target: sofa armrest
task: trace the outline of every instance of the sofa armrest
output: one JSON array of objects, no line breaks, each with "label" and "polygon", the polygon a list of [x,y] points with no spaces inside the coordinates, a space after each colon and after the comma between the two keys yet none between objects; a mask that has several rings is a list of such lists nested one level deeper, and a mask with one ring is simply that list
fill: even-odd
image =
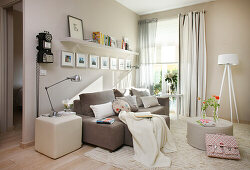
[{"label": "sofa armrest", "polygon": [[165,112],[168,117],[169,115],[169,97],[157,97],[158,101],[160,105],[165,107]]},{"label": "sofa armrest", "polygon": [[81,104],[80,100],[74,100],[73,109],[74,112],[76,112],[76,114],[81,114]]}]

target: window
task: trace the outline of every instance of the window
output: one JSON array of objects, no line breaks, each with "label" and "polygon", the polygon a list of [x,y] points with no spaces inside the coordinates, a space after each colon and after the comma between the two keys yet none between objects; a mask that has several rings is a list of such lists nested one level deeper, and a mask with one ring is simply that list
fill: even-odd
[{"label": "window", "polygon": [[[156,62],[155,60],[153,65],[154,87],[154,93],[155,95],[159,95],[169,93],[170,88],[170,84],[165,81],[165,77],[167,73],[177,73],[179,76],[179,23],[178,18],[172,18],[174,19],[163,20],[159,20],[157,25],[156,38]],[[171,100],[170,105],[170,112],[175,112],[176,104],[175,98],[174,100]]]}]

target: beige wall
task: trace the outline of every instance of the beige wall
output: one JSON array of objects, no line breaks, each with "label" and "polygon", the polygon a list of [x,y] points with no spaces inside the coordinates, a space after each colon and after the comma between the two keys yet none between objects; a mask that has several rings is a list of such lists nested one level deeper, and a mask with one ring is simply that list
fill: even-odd
[{"label": "beige wall", "polygon": [[[250,0],[216,0],[216,1],[173,10],[147,15],[141,16],[141,19],[155,17],[161,19],[166,19],[176,17],[180,13],[185,13],[191,11],[200,11],[205,8],[206,13],[205,17],[206,21],[207,52],[207,97],[215,94],[219,95],[220,86],[224,67],[217,65],[217,55],[225,53],[236,53],[239,55],[240,65],[232,67],[232,71],[239,116],[240,122],[250,122],[250,107],[248,106],[250,102],[250,92],[249,88],[250,80],[250,69],[249,65],[250,61],[250,50],[249,46],[250,42],[250,34],[249,30],[250,26]],[[225,87],[222,95],[221,108],[219,112],[220,116],[227,119],[230,119],[230,114],[228,92],[228,84],[226,79]],[[235,113],[233,118],[236,119]]]},{"label": "beige wall", "polygon": [[83,78],[83,82],[77,83],[65,82],[50,90],[51,97],[56,110],[62,110],[61,100],[72,97],[90,85],[96,80],[99,79],[101,84],[99,88],[106,89],[110,89],[114,86],[116,82],[123,78],[119,86],[129,86],[133,85],[131,74],[125,71],[117,71],[94,69],[66,68],[61,67],[61,50],[66,50],[74,52],[79,52],[92,53],[92,54],[133,59],[133,57],[109,51],[105,51],[90,49],[82,47],[75,47],[68,45],[65,46],[61,44],[60,40],[68,36],[68,30],[67,15],[71,15],[82,19],[83,23],[85,38],[90,38],[93,31],[100,31],[114,37],[118,40],[125,36],[129,38],[132,49],[136,50],[137,30],[137,21],[139,17],[133,12],[122,6],[113,0],[52,0],[24,0],[24,87],[24,95],[25,93],[24,104],[23,131],[23,143],[31,142],[34,138],[34,122],[36,115],[36,87],[35,83],[36,57],[37,52],[36,48],[37,44],[36,35],[40,32],[46,30],[50,32],[53,36],[52,51],[54,54],[55,63],[51,64],[41,64],[41,68],[47,70],[47,76],[40,77],[40,114],[48,113],[50,110],[48,100],[45,92],[44,87],[52,84],[68,76],[76,74],[80,74]]}]

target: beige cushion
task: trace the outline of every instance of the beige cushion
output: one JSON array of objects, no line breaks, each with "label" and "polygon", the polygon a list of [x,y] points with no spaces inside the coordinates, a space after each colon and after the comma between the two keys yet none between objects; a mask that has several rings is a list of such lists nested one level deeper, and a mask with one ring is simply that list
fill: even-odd
[{"label": "beige cushion", "polygon": [[141,98],[144,108],[148,108],[156,106],[159,106],[160,105],[157,98],[154,96],[144,96],[146,97],[141,97]]},{"label": "beige cushion", "polygon": [[137,112],[138,111],[138,107],[136,99],[136,96],[129,96],[131,95],[122,97],[117,97],[115,98],[123,100],[128,103],[130,107],[132,112]]},{"label": "beige cushion", "polygon": [[36,118],[35,127],[35,149],[39,152],[44,154],[54,159],[55,159],[75,150],[81,147],[82,141],[81,143],[82,135],[82,121],[81,117],[74,115],[69,115],[71,116],[51,117],[40,117]]},{"label": "beige cushion", "polygon": [[142,107],[143,105],[141,98],[141,97],[148,96],[150,95],[149,91],[146,89],[138,89],[132,88],[131,90],[133,95],[136,96],[137,104],[140,108],[141,105]]},{"label": "beige cushion", "polygon": [[90,107],[93,111],[95,116],[95,118],[99,119],[115,115],[115,114],[112,107],[112,102],[110,102],[106,103],[97,105],[90,105]]}]

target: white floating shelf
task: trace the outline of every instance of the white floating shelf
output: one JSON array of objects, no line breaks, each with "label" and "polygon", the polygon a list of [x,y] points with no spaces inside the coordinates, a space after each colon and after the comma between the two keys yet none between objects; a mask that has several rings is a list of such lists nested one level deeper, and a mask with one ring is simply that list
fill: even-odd
[{"label": "white floating shelf", "polygon": [[98,48],[108,50],[106,49],[110,50],[126,54],[133,55],[139,55],[139,53],[132,51],[122,49],[114,47],[107,46],[93,42],[91,42],[84,40],[77,39],[75,38],[68,37],[61,40],[61,43],[73,43],[75,44],[84,46],[94,48]]}]

